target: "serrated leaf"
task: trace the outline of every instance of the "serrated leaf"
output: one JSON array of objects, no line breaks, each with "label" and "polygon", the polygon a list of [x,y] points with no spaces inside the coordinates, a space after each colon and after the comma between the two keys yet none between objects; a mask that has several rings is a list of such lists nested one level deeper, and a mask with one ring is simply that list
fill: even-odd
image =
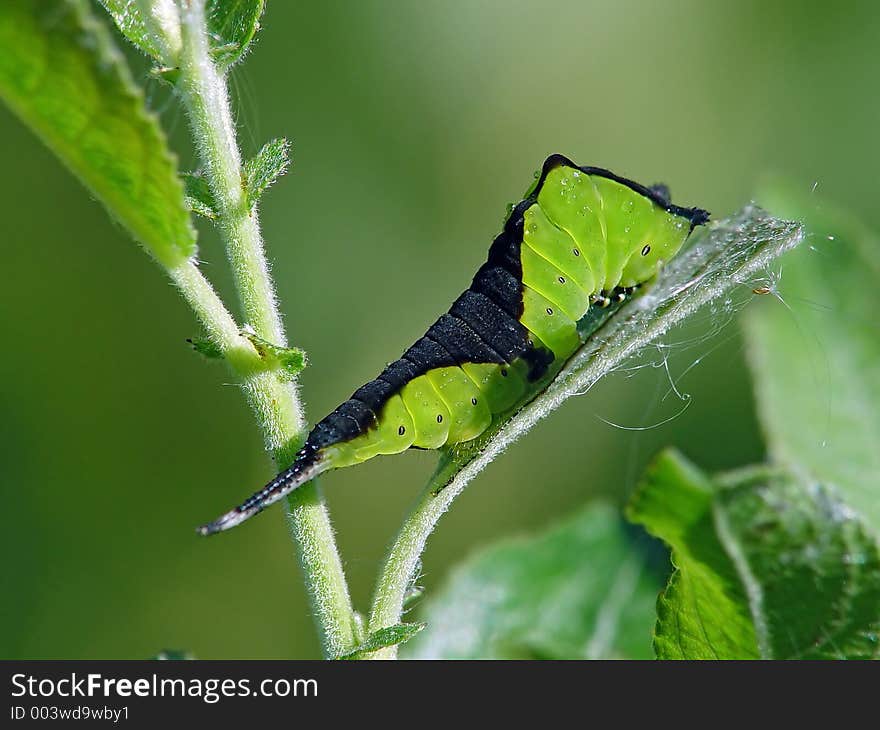
[{"label": "serrated leaf", "polygon": [[260,356],[270,369],[280,370],[289,380],[294,378],[307,366],[307,357],[305,352],[299,348],[283,347],[270,343],[251,332],[244,332],[244,336],[250,340]]},{"label": "serrated leaf", "polygon": [[182,176],[185,192],[185,202],[189,210],[208,219],[215,220],[219,217],[217,204],[207,178],[199,172],[185,173]]},{"label": "serrated leaf", "polygon": [[660,458],[633,498],[628,514],[670,544],[677,570],[659,601],[655,646],[659,658],[774,658],[778,659],[873,658],[880,656],[880,549],[871,534],[831,489],[777,468],[758,467],[709,479],[675,453],[667,453]]},{"label": "serrated leaf", "polygon": [[623,524],[618,510],[608,505],[596,504],[538,536],[506,541],[481,551],[455,569],[442,591],[426,603],[427,630],[408,646],[407,656],[418,658],[650,658],[655,599],[665,576],[651,566],[649,558],[654,545]]},{"label": "serrated leaf", "polygon": [[771,457],[777,462],[806,469],[823,481],[835,484],[846,501],[880,536],[880,353],[877,314],[880,309],[880,238],[856,219],[813,194],[807,197],[778,184],[766,186],[765,196],[775,209],[804,220],[812,243],[786,257],[782,263],[782,275],[775,289],[786,305],[772,297],[764,297],[745,320],[748,360],[754,376],[757,407]]},{"label": "serrated leaf", "polygon": [[195,233],[184,203],[183,188],[177,174],[176,163],[155,117],[147,111],[142,91],[136,86],[122,56],[105,26],[96,18],[85,0],[47,0],[40,2],[0,2],[0,96],[21,119],[31,127],[110,212],[165,267],[175,267],[196,252]]},{"label": "serrated leaf", "polygon": [[223,359],[224,355],[222,351],[214,342],[207,338],[188,338],[187,341],[192,347],[194,351],[208,359]]},{"label": "serrated leaf", "polygon": [[674,452],[666,452],[653,463],[627,506],[627,518],[642,525],[653,535],[664,540],[672,549],[671,560],[674,570],[666,588],[657,601],[657,623],[654,642],[657,657],[665,659],[755,658],[759,656],[757,641],[745,591],[733,563],[716,534],[712,510],[715,488],[703,474]]},{"label": "serrated leaf", "polygon": [[259,21],[265,6],[264,0],[208,0],[206,11],[213,58],[220,67],[228,67],[239,61],[245,53],[259,28]]},{"label": "serrated leaf", "polygon": [[256,204],[264,191],[288,170],[289,162],[289,154],[290,144],[288,140],[283,138],[273,140],[265,144],[256,156],[244,163],[244,168],[248,198],[251,205]]},{"label": "serrated leaf", "polygon": [[344,660],[361,659],[366,655],[384,648],[400,645],[407,641],[424,629],[425,623],[403,623],[393,626],[384,628],[372,633],[353,651],[338,658]]},{"label": "serrated leaf", "polygon": [[190,212],[211,220],[216,220],[218,214],[214,209],[205,205],[203,201],[197,198],[187,195],[185,198],[185,204]]}]

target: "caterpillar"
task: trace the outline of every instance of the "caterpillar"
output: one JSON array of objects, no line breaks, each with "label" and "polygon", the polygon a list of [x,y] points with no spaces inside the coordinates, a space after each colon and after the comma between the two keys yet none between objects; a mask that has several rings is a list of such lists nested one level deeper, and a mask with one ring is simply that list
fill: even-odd
[{"label": "caterpillar", "polygon": [[357,464],[381,454],[395,454],[411,448],[434,449],[475,439],[496,422],[507,418],[547,387],[568,359],[613,310],[654,277],[661,266],[678,252],[694,228],[710,220],[707,210],[673,206],[666,185],[645,186],[600,168],[579,166],[560,154],[549,156],[523,201],[513,207],[470,286],[414,345],[315,426],[292,464],[239,506],[197,530],[205,536],[234,527],[325,471]]}]

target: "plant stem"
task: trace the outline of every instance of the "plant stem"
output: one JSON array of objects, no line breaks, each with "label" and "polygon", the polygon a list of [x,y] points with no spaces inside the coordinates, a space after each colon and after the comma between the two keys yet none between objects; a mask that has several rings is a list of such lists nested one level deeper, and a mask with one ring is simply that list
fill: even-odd
[{"label": "plant stem", "polygon": [[[230,111],[226,81],[211,59],[206,29],[204,0],[181,0],[180,91],[190,119],[197,146],[219,210],[219,222],[246,321],[260,338],[279,346],[287,344],[262,243],[256,211],[250,206],[244,186],[241,161]],[[300,488],[288,498],[290,529],[297,544],[300,560],[326,657],[333,657],[352,651],[358,639],[357,624],[326,507],[316,485],[310,484]],[[249,371],[246,367],[242,373],[245,393],[262,430],[267,449],[278,463],[288,465],[305,438],[306,424],[296,386],[271,371]]]},{"label": "plant stem", "polygon": [[259,361],[259,357],[250,341],[241,336],[239,327],[210,284],[205,278],[191,259],[173,268],[167,269],[169,275],[197,316],[209,337],[220,349],[236,370],[247,369],[247,363],[251,360],[253,368]]},{"label": "plant stem", "polygon": [[204,0],[184,0],[181,16],[183,45],[179,63],[181,72],[180,86],[207,177],[219,209],[219,221],[227,247],[227,252],[246,321],[260,337],[278,346],[286,346],[286,339],[263,246],[256,213],[251,208],[243,182],[244,177],[231,114],[225,77],[218,70],[211,59],[207,34],[205,30]]},{"label": "plant stem", "polygon": [[[453,493],[450,487],[439,492],[459,471],[460,466],[444,453],[437,468],[398,533],[386,557],[376,588],[367,627],[367,634],[401,623],[407,592],[417,573],[426,542],[440,517],[448,509],[458,492]],[[397,646],[390,646],[372,653],[370,659],[397,659]]]},{"label": "plant stem", "polygon": [[[240,335],[239,328],[209,283],[191,260],[167,272],[196,314],[212,340],[218,345],[235,372],[241,377],[244,391],[249,403],[258,416],[264,432],[275,435],[266,439],[279,444],[272,452],[278,461],[289,461],[298,446],[294,440],[285,444],[284,437],[291,432],[290,411],[283,407],[287,391],[274,373],[265,370],[263,363],[250,341]],[[323,645],[328,656],[337,656],[351,650],[356,642],[356,630],[349,600],[337,600],[339,595],[349,596],[337,554],[328,516],[315,484],[297,491],[295,500],[291,499],[289,516],[291,532],[300,549],[300,561],[304,573],[311,577],[310,594],[319,622]]]}]

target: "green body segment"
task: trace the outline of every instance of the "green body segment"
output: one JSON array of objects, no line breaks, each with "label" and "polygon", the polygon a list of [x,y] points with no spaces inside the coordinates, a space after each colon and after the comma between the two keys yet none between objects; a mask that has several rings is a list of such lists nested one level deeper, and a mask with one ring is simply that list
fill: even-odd
[{"label": "green body segment", "polygon": [[385,404],[375,427],[351,440],[328,446],[327,455],[333,468],[354,465],[377,455],[398,453],[410,447],[434,449],[476,438],[490,426],[494,417],[504,413],[523,401],[532,386],[527,380],[527,365],[520,361],[509,367],[491,363],[469,363],[459,367],[448,367],[433,369],[409,382],[400,393]]},{"label": "green body segment", "polygon": [[[536,206],[546,219],[549,225],[568,235],[568,239],[563,241],[564,248],[557,254],[575,265],[575,259],[582,259],[592,272],[592,278],[583,277],[584,286],[591,294],[606,287],[605,278],[608,243],[604,206],[592,176],[567,168],[557,168],[550,172],[538,196]],[[542,250],[550,250],[549,242],[536,210],[530,219],[528,210],[524,228],[524,237],[527,243]]]},{"label": "green body segment", "polygon": [[692,227],[686,218],[666,210],[654,201],[617,181],[560,165],[548,174],[535,201],[524,213],[523,237],[520,253],[523,286],[521,323],[529,330],[536,345],[552,350],[553,359],[543,377],[532,383],[528,377],[528,365],[521,360],[510,364],[472,363],[433,369],[413,379],[383,407],[375,427],[349,441],[328,447],[327,455],[333,467],[358,463],[379,454],[394,454],[411,447],[431,449],[476,438],[498,418],[506,415],[541,392],[591,332],[578,330],[578,324],[602,293],[644,284],[680,249]]}]

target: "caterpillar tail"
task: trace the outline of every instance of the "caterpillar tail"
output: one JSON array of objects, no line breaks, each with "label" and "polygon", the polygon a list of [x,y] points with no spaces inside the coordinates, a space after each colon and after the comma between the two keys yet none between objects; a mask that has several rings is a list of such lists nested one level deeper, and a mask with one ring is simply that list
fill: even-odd
[{"label": "caterpillar tail", "polygon": [[204,536],[215,534],[232,528],[244,522],[333,466],[331,462],[322,451],[307,446],[299,452],[292,465],[278,474],[262,488],[238,506],[211,522],[197,528],[197,533]]}]

